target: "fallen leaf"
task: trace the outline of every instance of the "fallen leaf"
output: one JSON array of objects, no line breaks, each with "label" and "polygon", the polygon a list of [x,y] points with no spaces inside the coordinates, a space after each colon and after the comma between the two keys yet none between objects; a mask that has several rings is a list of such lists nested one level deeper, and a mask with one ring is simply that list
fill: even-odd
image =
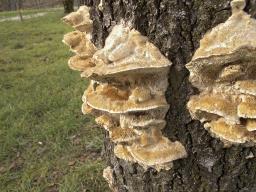
[{"label": "fallen leaf", "polygon": [[69,160],[68,165],[71,166],[75,165],[76,161],[70,161]]},{"label": "fallen leaf", "polygon": [[10,170],[15,169],[17,165],[15,161],[13,162],[12,162],[8,169]]},{"label": "fallen leaf", "polygon": [[6,171],[4,167],[0,167],[0,173],[4,173]]}]

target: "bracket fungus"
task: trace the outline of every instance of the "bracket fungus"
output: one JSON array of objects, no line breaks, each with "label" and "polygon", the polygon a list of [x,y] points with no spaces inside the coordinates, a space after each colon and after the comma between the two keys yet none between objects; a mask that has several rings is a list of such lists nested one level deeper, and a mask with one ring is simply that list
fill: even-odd
[{"label": "bracket fungus", "polygon": [[90,14],[89,11],[90,11],[89,7],[85,6],[80,6],[78,10],[69,14],[62,19],[66,24],[70,25],[75,29],[79,31],[84,32],[91,33],[92,29],[93,22],[92,21],[90,18]]},{"label": "bracket fungus", "polygon": [[168,84],[168,70],[171,65],[170,61],[162,55],[158,48],[148,41],[147,37],[143,36],[137,31],[123,24],[115,25],[105,42],[105,46],[101,49],[97,49],[90,40],[92,23],[88,16],[89,8],[81,7],[78,11],[66,16],[63,20],[74,27],[77,30],[64,36],[63,42],[68,45],[75,54],[69,61],[69,68],[80,71],[82,77],[90,78],[90,83],[82,98],[84,103],[82,107],[82,112],[86,114],[91,114],[96,117],[95,121],[109,132],[109,138],[116,144],[114,150],[115,155],[120,158],[129,161],[138,163],[145,168],[152,167],[158,170],[163,169],[170,169],[174,160],[186,157],[187,153],[183,145],[179,141],[172,142],[162,135],[161,131],[165,126],[166,123],[164,119],[169,106],[166,101],[165,94]]},{"label": "bracket fungus", "polygon": [[187,105],[192,117],[193,118],[201,121],[214,137],[220,138],[226,144],[234,144],[243,143],[247,145],[255,144],[256,140],[256,50],[256,20],[252,18],[243,10],[246,4],[244,0],[234,0],[231,2],[232,14],[228,20],[224,23],[220,24],[207,33],[200,42],[200,46],[194,55],[191,61],[186,66],[190,73],[190,81],[192,85],[199,89],[200,94],[191,97]]},{"label": "bracket fungus", "polygon": [[114,192],[118,192],[118,189],[115,187],[114,182],[114,173],[113,169],[109,166],[107,167],[103,170],[103,177],[107,182],[109,186],[110,189]]}]

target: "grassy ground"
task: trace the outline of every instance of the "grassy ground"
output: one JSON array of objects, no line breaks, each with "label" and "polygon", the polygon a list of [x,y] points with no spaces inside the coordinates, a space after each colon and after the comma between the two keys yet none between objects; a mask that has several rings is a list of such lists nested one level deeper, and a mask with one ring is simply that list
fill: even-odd
[{"label": "grassy ground", "polygon": [[[63,7],[55,7],[57,8],[45,9],[39,9],[41,10],[36,9],[22,10],[21,11],[23,16],[28,15],[30,15],[42,12],[52,12],[56,10],[56,9],[61,10],[63,10]],[[16,11],[9,11],[7,12],[0,12],[0,19],[11,17],[19,16],[18,12]]]},{"label": "grassy ground", "polygon": [[[67,65],[67,61],[71,54],[66,46],[61,43],[63,34],[72,29],[59,22],[62,15],[61,11],[49,12],[46,16],[23,21],[12,21],[2,22],[0,26],[0,145],[0,192],[8,192],[60,191],[65,192],[88,191],[107,191],[107,185],[101,175],[104,166],[100,156],[102,141],[102,130],[95,126],[91,118],[81,114],[81,97],[87,85],[86,81],[81,79],[78,72],[71,71]],[[0,16],[5,16],[2,12]]]}]

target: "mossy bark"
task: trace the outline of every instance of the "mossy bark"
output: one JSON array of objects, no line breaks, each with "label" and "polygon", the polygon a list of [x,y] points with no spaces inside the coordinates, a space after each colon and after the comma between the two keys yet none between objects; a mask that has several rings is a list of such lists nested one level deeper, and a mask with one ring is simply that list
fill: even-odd
[{"label": "mossy bark", "polygon": [[[203,128],[200,122],[192,120],[186,108],[186,104],[190,96],[197,93],[196,89],[192,87],[188,80],[189,73],[185,67],[185,63],[189,62],[195,51],[199,45],[199,41],[206,32],[218,24],[225,21],[231,15],[230,0],[105,0],[103,12],[97,9],[100,0],[85,0],[86,5],[92,6],[91,12],[94,23],[93,39],[98,47],[102,47],[106,38],[114,25],[122,20],[128,21],[132,23],[133,27],[149,38],[161,51],[165,55],[172,61],[173,65],[169,74],[169,80],[170,84],[166,94],[167,100],[171,107],[166,117],[168,123],[163,133],[173,141],[177,140],[183,143],[187,150],[189,156],[185,159],[174,161],[174,166],[171,170],[167,171],[158,172],[153,169],[145,170],[137,164],[133,164],[116,158],[113,154],[113,145],[106,136],[104,151],[108,163],[114,170],[115,185],[119,192],[127,191],[136,192],[146,192],[150,191],[155,192],[165,191],[182,192],[214,192],[218,191],[235,192],[256,192],[256,161],[254,157],[250,159],[246,158],[251,151],[256,157],[256,147],[247,148],[240,146],[234,146],[230,148],[223,148],[223,143],[216,139],[212,138],[208,132]],[[256,15],[256,0],[248,0],[246,9],[255,19]]]}]

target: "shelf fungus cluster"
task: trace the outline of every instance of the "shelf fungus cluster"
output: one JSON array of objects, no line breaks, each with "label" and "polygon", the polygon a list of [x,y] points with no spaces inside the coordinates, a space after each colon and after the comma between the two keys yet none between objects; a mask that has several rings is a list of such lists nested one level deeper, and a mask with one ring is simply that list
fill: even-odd
[{"label": "shelf fungus cluster", "polygon": [[64,36],[64,41],[76,55],[69,60],[69,65],[71,69],[82,71],[81,76],[90,79],[90,85],[82,97],[83,102],[82,111],[86,114],[93,114],[96,118],[96,122],[107,130],[110,138],[115,144],[114,152],[117,157],[125,160],[138,163],[146,168],[151,167],[158,169],[169,169],[172,165],[172,161],[186,157],[186,151],[183,145],[179,141],[172,142],[162,135],[161,129],[165,127],[165,122],[164,118],[169,107],[165,98],[165,94],[168,84],[167,75],[171,62],[163,56],[158,49],[136,30],[132,29],[124,24],[120,24],[113,27],[112,31],[105,41],[105,46],[101,49],[97,50],[90,40],[90,34],[92,26],[92,22],[89,18],[88,7],[81,7],[78,11],[67,16],[63,20],[74,27],[77,30]]},{"label": "shelf fungus cluster", "polygon": [[186,65],[190,73],[190,80],[193,85],[199,89],[200,94],[191,97],[188,104],[188,108],[193,118],[199,120],[204,123],[204,127],[215,137],[219,138],[226,144],[243,144],[250,145],[256,143],[256,20],[252,18],[246,13],[243,10],[246,4],[244,0],[235,0],[231,2],[232,10],[232,15],[226,22],[219,25],[206,34],[200,42],[200,46],[193,57],[191,62]]}]

